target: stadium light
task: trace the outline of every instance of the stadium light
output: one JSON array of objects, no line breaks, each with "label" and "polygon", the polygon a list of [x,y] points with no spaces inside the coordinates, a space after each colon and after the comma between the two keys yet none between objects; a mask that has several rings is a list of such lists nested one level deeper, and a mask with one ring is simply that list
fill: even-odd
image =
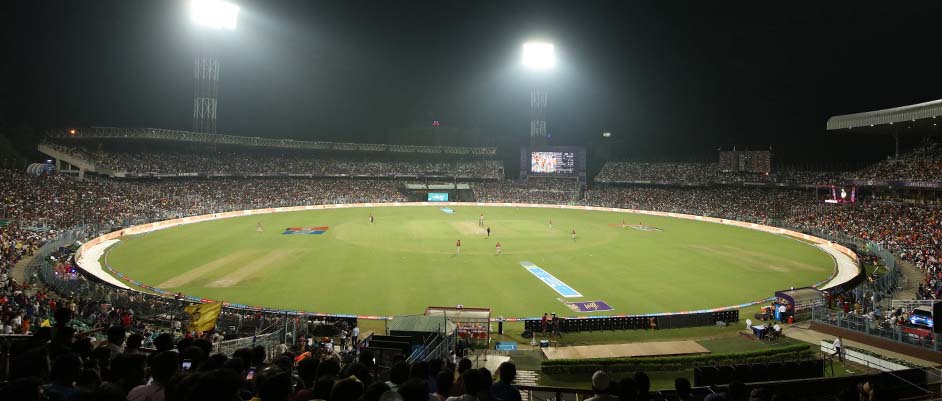
[{"label": "stadium light", "polygon": [[556,62],[555,49],[553,43],[541,42],[528,42],[523,44],[522,61],[523,65],[528,68],[542,70],[554,68]]},{"label": "stadium light", "polygon": [[236,26],[237,17],[240,9],[236,4],[220,0],[191,0],[190,5],[190,14],[192,22],[199,26],[203,26],[215,29],[234,30]]}]

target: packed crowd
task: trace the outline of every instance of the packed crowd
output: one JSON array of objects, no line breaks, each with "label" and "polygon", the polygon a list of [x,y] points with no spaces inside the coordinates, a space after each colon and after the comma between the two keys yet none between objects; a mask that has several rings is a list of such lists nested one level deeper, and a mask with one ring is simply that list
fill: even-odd
[{"label": "packed crowd", "polygon": [[940,241],[942,241],[942,210],[936,208],[871,202],[861,202],[852,207],[822,208],[815,212],[797,214],[788,219],[791,223],[799,227],[824,229],[828,231],[841,233],[866,240],[872,241],[899,254],[902,259],[912,262],[921,269],[932,275],[940,273]]},{"label": "packed crowd", "polygon": [[781,218],[807,208],[816,209],[819,205],[807,191],[792,189],[781,189],[769,190],[753,188],[708,187],[700,188],[642,187],[598,187],[585,192],[585,203],[599,206],[681,213],[753,221],[762,221],[771,218]]},{"label": "packed crowd", "polygon": [[655,163],[633,162],[607,162],[595,178],[596,182],[604,183],[625,182],[651,182],[676,183],[680,182],[689,183],[707,183],[719,181],[726,176],[721,172],[717,163],[675,163],[667,162]]},{"label": "packed crowd", "polygon": [[396,180],[322,178],[237,178],[169,179],[134,181],[89,178],[83,181],[60,175],[36,178],[11,170],[0,170],[0,218],[16,219],[21,226],[27,226],[63,229],[80,224],[117,226],[131,222],[162,219],[226,211],[268,207],[344,203],[405,201],[406,197],[399,191],[401,184]]},{"label": "packed crowd", "polygon": [[723,173],[717,163],[637,162],[617,161],[607,162],[595,178],[597,183],[634,183],[632,182],[701,184],[718,183],[738,183],[742,182],[796,185],[826,185],[835,184],[848,180],[903,180],[921,182],[938,182],[942,176],[942,146],[934,143],[919,147],[912,151],[871,165],[860,170],[847,172],[835,171],[815,171],[788,169],[778,169],[768,174]]},{"label": "packed crowd", "polygon": [[662,162],[656,163],[634,162],[609,162],[604,165],[599,174],[595,177],[595,181],[601,183],[633,183],[637,182],[654,183],[670,183],[697,184],[704,185],[714,183],[745,183],[782,184],[795,186],[800,185],[821,185],[832,184],[840,182],[842,173],[826,171],[782,170],[766,174],[723,172],[717,163],[682,163]]},{"label": "packed crowd", "polygon": [[937,144],[930,144],[916,149],[897,158],[890,159],[877,163],[859,171],[848,174],[848,178],[875,180],[901,180],[924,181],[938,181],[942,175],[942,147]]},{"label": "packed crowd", "polygon": [[577,180],[570,178],[535,178],[531,177],[525,182],[514,182],[509,180],[473,183],[472,187],[477,201],[484,202],[544,203],[549,204],[568,204],[577,202],[581,197],[581,186]]},{"label": "packed crowd", "polygon": [[[393,359],[388,369],[377,366],[374,354],[368,349],[359,353],[354,360],[343,361],[334,353],[314,353],[310,348],[284,349],[272,358],[264,347],[241,348],[229,354],[215,353],[209,340],[187,338],[177,341],[165,334],[157,336],[150,352],[142,351],[140,335],[130,333],[122,325],[108,328],[106,340],[96,345],[69,326],[69,309],[59,308],[55,325],[24,346],[25,350],[16,356],[11,381],[0,387],[0,399],[24,401],[55,400],[78,401],[90,400],[119,401],[303,401],[312,400],[335,401],[522,401],[522,394],[515,384],[517,369],[513,361],[504,362],[493,372],[484,367],[474,368],[471,359],[463,358],[455,362],[438,359],[408,363],[400,356]],[[694,388],[686,377],[675,378],[673,389],[651,391],[651,377],[640,371],[619,379],[600,369],[591,376],[591,401],[638,401],[661,400],[694,401],[766,401],[791,399],[789,386],[779,386],[774,389],[759,385],[748,387],[737,379],[722,388]],[[834,400],[877,400],[892,399],[887,391],[876,382],[834,390]]]},{"label": "packed crowd", "polygon": [[383,177],[412,176],[426,176],[495,179],[503,177],[503,166],[499,160],[447,160],[437,159],[427,160],[372,156],[365,158],[342,157],[296,150],[278,150],[254,149],[250,151],[243,149],[162,152],[150,150],[125,150],[118,148],[94,149],[58,144],[48,144],[59,150],[108,169],[133,175],[157,175],[196,174],[237,176],[266,175],[286,176],[290,174],[323,177],[350,176]]}]

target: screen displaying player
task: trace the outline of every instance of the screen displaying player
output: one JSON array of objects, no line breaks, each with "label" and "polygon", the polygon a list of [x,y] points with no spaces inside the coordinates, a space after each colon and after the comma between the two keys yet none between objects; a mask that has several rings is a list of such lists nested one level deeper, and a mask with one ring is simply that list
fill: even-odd
[{"label": "screen displaying player", "polygon": [[530,173],[555,174],[573,174],[575,170],[575,154],[571,152],[531,152]]},{"label": "screen displaying player", "polygon": [[857,196],[856,191],[856,187],[844,187],[832,186],[830,189],[830,197],[824,200],[827,203],[838,204],[851,203],[855,203]]}]

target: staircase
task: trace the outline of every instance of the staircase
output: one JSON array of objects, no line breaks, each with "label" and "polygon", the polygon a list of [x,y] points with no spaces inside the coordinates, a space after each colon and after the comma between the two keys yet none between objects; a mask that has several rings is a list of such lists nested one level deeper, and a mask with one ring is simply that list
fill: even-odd
[{"label": "staircase", "polygon": [[[522,370],[518,370],[516,378],[512,384],[519,385],[534,386],[539,385],[539,373],[535,371]],[[529,401],[528,391],[521,391],[522,401]]]}]

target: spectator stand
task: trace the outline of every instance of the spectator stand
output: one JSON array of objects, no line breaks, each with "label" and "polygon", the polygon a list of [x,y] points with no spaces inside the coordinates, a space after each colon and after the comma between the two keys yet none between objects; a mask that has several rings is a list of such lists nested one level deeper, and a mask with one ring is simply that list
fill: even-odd
[{"label": "spectator stand", "polygon": [[397,316],[388,322],[388,333],[392,336],[411,338],[412,347],[407,358],[407,362],[425,361],[437,358],[446,360],[449,353],[453,348],[457,340],[458,325],[444,316],[437,315],[419,315]]},{"label": "spectator stand", "polygon": [[750,364],[743,364],[699,367],[694,368],[694,387],[728,384],[733,380],[739,380],[745,382],[763,382],[801,379],[824,378],[824,359],[811,359],[809,360],[800,360]]},{"label": "spectator stand", "polygon": [[411,355],[413,346],[411,337],[407,336],[375,335],[374,333],[367,346],[361,348],[361,352],[369,351],[375,358],[375,365],[380,370],[387,370],[397,362],[405,359]]}]

